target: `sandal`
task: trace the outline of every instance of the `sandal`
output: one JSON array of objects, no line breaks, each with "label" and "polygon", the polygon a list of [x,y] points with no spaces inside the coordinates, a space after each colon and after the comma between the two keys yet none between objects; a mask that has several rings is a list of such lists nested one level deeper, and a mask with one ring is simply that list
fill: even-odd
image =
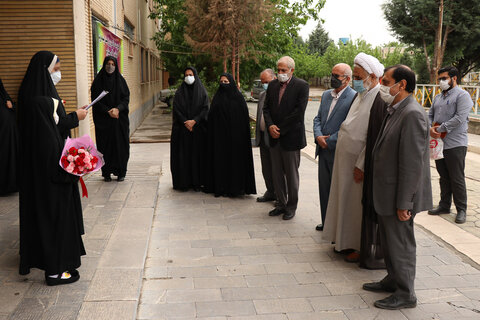
[{"label": "sandal", "polygon": [[76,269],[73,273],[77,272],[75,276],[74,274],[67,272],[65,272],[61,274],[57,274],[56,277],[48,276],[50,275],[45,274],[45,279],[48,286],[53,286],[58,285],[67,284],[75,282],[79,280],[80,276],[77,270]]}]

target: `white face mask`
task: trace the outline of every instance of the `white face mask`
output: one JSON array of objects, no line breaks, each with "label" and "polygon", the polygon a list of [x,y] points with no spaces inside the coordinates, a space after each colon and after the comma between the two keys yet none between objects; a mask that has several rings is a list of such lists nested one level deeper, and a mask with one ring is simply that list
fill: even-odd
[{"label": "white face mask", "polygon": [[451,86],[450,85],[448,80],[440,80],[439,82],[439,86],[442,91],[446,91],[446,90],[450,89]]},{"label": "white face mask", "polygon": [[57,72],[54,72],[50,74],[53,82],[55,86],[60,82],[61,78],[61,72],[59,71],[55,71]]},{"label": "white face mask", "polygon": [[187,83],[189,85],[193,84],[195,80],[195,77],[190,75],[191,76],[185,76],[185,80],[184,78],[185,83]]},{"label": "white face mask", "polygon": [[280,74],[280,72],[277,76],[278,80],[282,83],[286,82],[288,81],[290,77],[289,78],[289,74],[285,73]]},{"label": "white face mask", "polygon": [[380,85],[380,95],[383,100],[389,105],[392,103],[399,92],[397,92],[397,94],[393,95],[390,94],[390,89],[398,83],[396,83],[390,87],[382,85]]}]

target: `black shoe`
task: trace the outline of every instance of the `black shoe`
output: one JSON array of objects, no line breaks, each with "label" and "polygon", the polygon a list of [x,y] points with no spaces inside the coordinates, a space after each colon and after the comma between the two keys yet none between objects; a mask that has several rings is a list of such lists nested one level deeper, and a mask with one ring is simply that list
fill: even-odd
[{"label": "black shoe", "polygon": [[373,282],[371,283],[367,283],[363,284],[363,289],[368,291],[377,292],[395,292],[395,288],[391,287],[386,285],[381,282]]},{"label": "black shoe", "polygon": [[409,300],[400,298],[395,296],[396,295],[392,295],[388,297],[381,300],[379,300],[375,301],[374,306],[378,308],[392,310],[396,310],[406,308],[415,308],[417,305],[417,300],[416,298]]},{"label": "black shoe", "polygon": [[462,224],[466,222],[466,212],[464,210],[460,210],[459,212],[458,210],[455,221],[457,224]]},{"label": "black shoe", "polygon": [[428,209],[428,214],[431,215],[448,214],[450,213],[450,209],[446,209],[439,206],[433,209],[429,210]]},{"label": "black shoe", "polygon": [[285,212],[283,216],[283,220],[288,220],[292,219],[295,215],[295,212]]},{"label": "black shoe", "polygon": [[322,225],[324,224],[318,224],[315,229],[318,231],[323,231],[324,226]]},{"label": "black shoe", "polygon": [[265,196],[257,197],[256,201],[259,202],[267,202],[274,201],[277,199],[274,197],[270,197],[263,195]]},{"label": "black shoe", "polygon": [[275,208],[269,212],[269,216],[278,216],[285,213],[285,210],[280,208]]},{"label": "black shoe", "polygon": [[110,176],[104,176],[104,181],[107,182],[111,182],[112,180]]},{"label": "black shoe", "polygon": [[79,280],[80,276],[77,270],[76,275],[70,274],[71,275],[70,278],[66,279],[63,279],[61,278],[62,274],[57,275],[57,277],[55,278],[53,278],[45,274],[45,279],[48,286],[53,286],[67,284],[75,282]]},{"label": "black shoe", "polygon": [[120,182],[124,181],[125,179],[125,177],[123,176],[119,176],[118,178],[117,176],[117,181]]}]

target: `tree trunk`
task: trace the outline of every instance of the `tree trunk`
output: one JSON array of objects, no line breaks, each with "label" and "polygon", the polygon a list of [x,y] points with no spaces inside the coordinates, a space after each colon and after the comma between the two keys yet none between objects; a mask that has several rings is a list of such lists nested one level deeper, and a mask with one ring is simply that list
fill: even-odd
[{"label": "tree trunk", "polygon": [[240,54],[239,39],[237,35],[237,55],[236,72],[236,79],[238,88],[240,88],[240,79],[239,75],[240,61]]},{"label": "tree trunk", "polygon": [[225,74],[227,71],[227,51],[226,47],[224,47],[223,56],[223,70]]},{"label": "tree trunk", "polygon": [[235,79],[236,71],[235,73],[236,67],[236,55],[235,57],[236,49],[236,42],[234,38],[232,42],[231,60],[231,73],[234,80],[236,80]]},{"label": "tree trunk", "polygon": [[443,18],[444,8],[444,0],[440,0],[439,9],[439,17],[437,29],[435,35],[434,54],[433,65],[430,72],[430,79],[431,83],[437,83],[438,71],[441,67],[441,63],[443,62],[442,41]]}]

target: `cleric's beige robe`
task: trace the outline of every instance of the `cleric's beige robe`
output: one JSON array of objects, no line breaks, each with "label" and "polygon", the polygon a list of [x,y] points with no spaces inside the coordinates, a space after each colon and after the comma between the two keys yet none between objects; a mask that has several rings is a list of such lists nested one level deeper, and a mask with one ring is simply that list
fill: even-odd
[{"label": "cleric's beige robe", "polygon": [[345,120],[340,127],[336,148],[330,192],[324,228],[322,235],[323,239],[331,242],[335,242],[335,250],[351,249],[360,250],[360,246],[362,215],[362,195],[363,183],[355,183],[353,176],[354,168],[357,167],[363,171],[364,167],[365,151],[368,123],[371,108],[379,90],[380,86],[378,84],[375,88],[357,95]]}]

